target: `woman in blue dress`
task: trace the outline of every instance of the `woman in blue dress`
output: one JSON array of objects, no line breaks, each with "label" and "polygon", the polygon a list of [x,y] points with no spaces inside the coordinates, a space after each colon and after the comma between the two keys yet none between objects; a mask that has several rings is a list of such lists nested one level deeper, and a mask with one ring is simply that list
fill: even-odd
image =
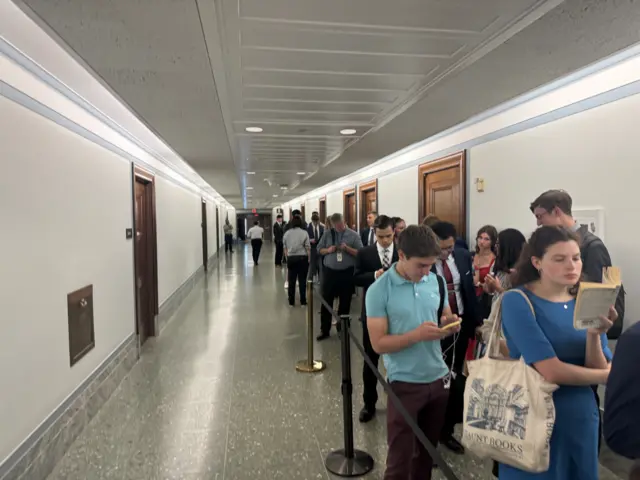
[{"label": "woman in blue dress", "polygon": [[524,297],[514,292],[504,294],[502,306],[503,328],[510,356],[515,359],[522,357],[548,381],[560,387],[553,395],[556,412],[556,419],[551,438],[550,465],[546,473],[530,473],[505,465],[500,465],[499,478],[503,480],[543,479],[548,480],[598,480],[598,435],[599,417],[592,385],[605,384],[608,378],[611,353],[607,346],[606,332],[618,315],[612,306],[607,317],[602,317],[603,329],[576,330],[573,325],[576,287],[581,276],[582,264],[578,240],[574,234],[560,227],[541,227],[532,236],[525,248],[513,279],[513,286],[522,290],[530,300],[535,312],[535,317]]}]

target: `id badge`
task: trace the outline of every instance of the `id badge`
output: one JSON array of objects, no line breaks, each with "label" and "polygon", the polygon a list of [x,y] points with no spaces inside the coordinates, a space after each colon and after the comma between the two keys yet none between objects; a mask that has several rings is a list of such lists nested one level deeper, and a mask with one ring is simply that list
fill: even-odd
[{"label": "id badge", "polygon": [[337,254],[336,259],[337,257],[337,262],[342,262],[343,260],[343,253],[341,252],[337,252]]}]

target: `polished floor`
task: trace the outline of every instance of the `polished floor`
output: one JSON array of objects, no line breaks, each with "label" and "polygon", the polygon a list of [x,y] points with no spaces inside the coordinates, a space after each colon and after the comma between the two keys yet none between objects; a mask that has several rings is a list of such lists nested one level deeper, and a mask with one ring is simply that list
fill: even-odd
[{"label": "polished floor", "polygon": [[[306,355],[305,309],[288,307],[283,286],[283,272],[273,267],[272,248],[265,246],[259,267],[254,267],[246,248],[220,259],[219,265],[198,285],[177,312],[162,335],[146,344],[140,361],[56,467],[48,480],[151,479],[217,480],[282,479],[300,480],[333,478],[324,467],[324,459],[331,450],[342,447],[342,413],[340,387],[339,341],[335,336],[317,346],[316,357],[327,361],[328,369],[319,374],[298,374],[293,366]],[[386,454],[384,405],[380,404],[377,419],[363,426],[355,420],[355,446],[373,455],[377,467],[365,478],[382,479]],[[460,479],[492,479],[489,462],[479,460],[471,455],[457,456],[442,452]],[[354,348],[354,415],[361,409],[361,361]],[[611,480],[619,478],[603,467],[600,479]],[[433,478],[444,478],[437,470]]]}]

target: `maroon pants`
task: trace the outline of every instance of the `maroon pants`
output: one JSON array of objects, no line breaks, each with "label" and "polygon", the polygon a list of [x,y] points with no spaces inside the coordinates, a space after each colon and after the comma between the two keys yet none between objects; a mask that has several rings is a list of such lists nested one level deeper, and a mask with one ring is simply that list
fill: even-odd
[{"label": "maroon pants", "polygon": [[[388,399],[387,406],[387,429],[388,449],[386,470],[384,480],[430,480],[432,476],[433,461],[428,453],[394,405],[392,401]],[[418,384],[402,382],[394,382],[390,384],[392,390],[401,401],[404,407],[422,430],[429,441],[436,447],[443,426],[448,399],[449,391],[445,389],[442,379],[426,384]]]}]

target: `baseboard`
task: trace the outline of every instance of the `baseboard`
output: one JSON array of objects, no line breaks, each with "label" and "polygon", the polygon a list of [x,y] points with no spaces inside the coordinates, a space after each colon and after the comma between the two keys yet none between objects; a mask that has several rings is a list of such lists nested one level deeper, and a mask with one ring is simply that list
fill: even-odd
[{"label": "baseboard", "polygon": [[122,342],[80,386],[0,465],[0,480],[44,480],[62,458],[71,445],[104,404],[138,360],[137,337],[132,333],[126,340]]}]

